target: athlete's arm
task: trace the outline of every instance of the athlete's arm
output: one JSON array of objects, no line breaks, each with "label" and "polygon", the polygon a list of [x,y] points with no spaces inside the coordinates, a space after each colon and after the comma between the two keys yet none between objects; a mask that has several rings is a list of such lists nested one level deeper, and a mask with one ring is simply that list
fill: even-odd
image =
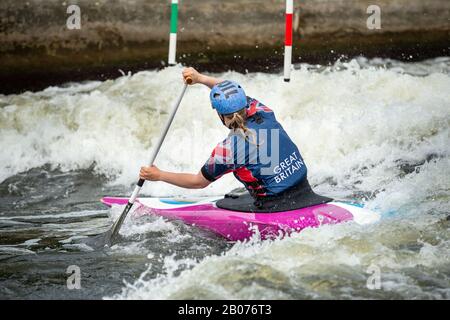
[{"label": "athlete's arm", "polygon": [[176,173],[164,171],[159,169],[155,166],[148,167],[141,167],[140,174],[140,178],[145,180],[154,181],[161,181],[184,188],[195,189],[199,189],[207,187],[211,182],[206,179],[201,172],[196,174],[180,173]]},{"label": "athlete's arm", "polygon": [[192,84],[199,83],[203,84],[207,86],[211,89],[213,87],[217,84],[223,81],[223,80],[209,76],[207,76],[198,72],[198,71],[191,67],[187,67],[189,68],[185,68],[182,72],[183,77],[184,81],[188,77],[192,79]]}]

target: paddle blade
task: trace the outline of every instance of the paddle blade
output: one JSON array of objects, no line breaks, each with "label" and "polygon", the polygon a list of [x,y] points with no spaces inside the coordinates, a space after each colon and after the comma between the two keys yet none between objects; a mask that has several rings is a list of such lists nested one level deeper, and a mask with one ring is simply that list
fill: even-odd
[{"label": "paddle blade", "polygon": [[131,209],[133,205],[133,203],[128,202],[123,211],[120,217],[116,221],[112,227],[109,232],[110,234],[110,238],[109,245],[113,245],[118,239],[118,237],[119,231],[127,215]]},{"label": "paddle blade", "polygon": [[79,242],[87,245],[93,249],[96,250],[104,248],[106,246],[111,246],[111,230],[108,230],[108,231],[97,235],[86,238],[80,239],[77,241]]}]

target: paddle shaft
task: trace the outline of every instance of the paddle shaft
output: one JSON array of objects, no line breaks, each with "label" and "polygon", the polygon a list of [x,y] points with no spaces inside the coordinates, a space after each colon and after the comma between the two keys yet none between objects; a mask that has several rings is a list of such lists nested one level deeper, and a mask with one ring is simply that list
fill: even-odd
[{"label": "paddle shaft", "polygon": [[[192,81],[190,78],[187,78],[182,90],[178,98],[174,104],[166,124],[160,137],[155,147],[152,152],[150,159],[150,167],[154,162],[162,145],[165,138],[173,120],[183,97],[187,87]],[[113,243],[128,213],[131,209],[145,181],[146,180],[140,178],[129,200],[120,217],[116,221],[113,226],[111,230],[111,243]]]}]

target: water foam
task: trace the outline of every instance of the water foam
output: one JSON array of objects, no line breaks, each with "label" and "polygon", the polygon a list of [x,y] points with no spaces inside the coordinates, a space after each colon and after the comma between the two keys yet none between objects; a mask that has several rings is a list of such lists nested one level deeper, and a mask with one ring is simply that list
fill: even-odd
[{"label": "water foam", "polygon": [[[346,178],[359,167],[373,165],[381,171],[392,165],[393,161],[400,159],[423,159],[429,152],[448,153],[447,143],[450,112],[448,105],[450,98],[450,79],[446,73],[432,73],[421,78],[396,71],[372,67],[364,68],[355,60],[341,66],[339,71],[326,70],[319,73],[308,70],[307,66],[293,72],[291,84],[282,83],[278,76],[258,73],[246,75],[230,72],[220,75],[224,78],[232,78],[242,83],[248,95],[254,96],[273,108],[285,128],[299,146],[310,169],[312,182],[319,182],[331,176],[338,184],[355,181]],[[0,180],[20,172],[49,163],[64,170],[88,168],[95,163],[95,172],[112,177],[112,183],[129,185],[134,182],[140,166],[146,163],[151,146],[155,143],[166,116],[167,110],[181,89],[180,72],[182,67],[178,66],[160,71],[147,71],[125,76],[112,81],[77,84],[63,88],[49,88],[41,92],[18,95],[0,96],[0,145],[2,149]],[[207,87],[191,86],[187,92],[156,162],[162,169],[197,172],[215,146],[227,133],[210,107]],[[177,195],[189,192],[166,184],[155,183],[145,187],[144,192],[156,195]],[[239,186],[231,177],[226,177],[205,190],[190,193],[202,195],[221,194],[223,190]],[[373,188],[373,183],[366,181],[367,189]]]}]

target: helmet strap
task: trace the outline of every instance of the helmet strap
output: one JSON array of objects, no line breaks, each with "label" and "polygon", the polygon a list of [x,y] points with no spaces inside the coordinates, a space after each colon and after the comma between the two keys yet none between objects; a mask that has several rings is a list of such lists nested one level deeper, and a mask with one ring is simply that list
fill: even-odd
[{"label": "helmet strap", "polygon": [[224,119],[224,116],[219,113],[218,114],[218,115],[220,119],[224,126],[226,126]]}]

